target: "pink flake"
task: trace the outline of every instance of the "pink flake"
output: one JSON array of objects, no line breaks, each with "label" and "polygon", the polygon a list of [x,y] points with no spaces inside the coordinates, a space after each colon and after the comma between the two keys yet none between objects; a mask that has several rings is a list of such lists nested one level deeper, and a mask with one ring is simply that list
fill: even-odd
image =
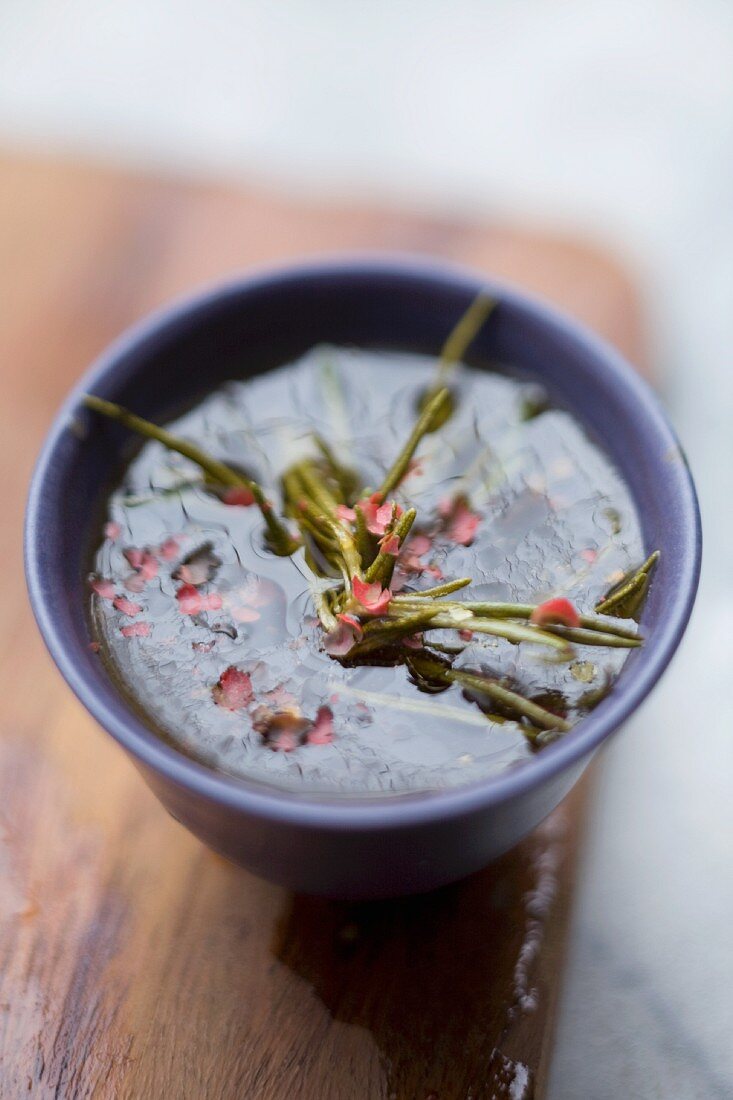
[{"label": "pink flake", "polygon": [[146,637],[150,635],[151,631],[150,623],[139,621],[120,628],[120,633],[126,637]]},{"label": "pink flake", "polygon": [[366,613],[370,615],[380,615],[385,613],[388,608],[393,595],[389,589],[383,589],[379,583],[368,584],[355,575],[352,580],[352,588],[354,597]]},{"label": "pink flake", "polygon": [[312,727],[309,731],[306,739],[309,744],[316,745],[321,745],[330,744],[333,740],[334,736],[333,723],[333,714],[329,706],[321,706],[317,713],[315,721]]},{"label": "pink flake", "polygon": [[123,596],[119,596],[114,599],[113,606],[127,616],[133,617],[140,613],[143,609],[142,605],[134,602]]},{"label": "pink flake", "polygon": [[115,600],[115,586],[111,580],[100,578],[91,578],[89,582],[91,588],[100,598],[110,600]]},{"label": "pink flake", "polygon": [[295,714],[298,712],[298,704],[296,698],[282,683],[266,693],[263,698],[267,700],[268,705],[271,705],[280,711],[289,711]]},{"label": "pink flake", "polygon": [[96,641],[93,641],[88,644],[88,649],[94,653],[98,653],[101,648],[100,643]]},{"label": "pink flake", "polygon": [[301,733],[296,729],[280,729],[275,731],[266,738],[266,744],[272,751],[281,752],[291,752],[300,746],[301,742]]},{"label": "pink flake", "polygon": [[150,553],[145,550],[139,572],[146,582],[152,579],[158,574],[159,564],[155,557]]},{"label": "pink flake", "polygon": [[427,554],[432,549],[432,539],[424,534],[414,534],[404,547],[400,561],[400,567],[404,572],[421,574],[428,568],[421,559],[423,555]]},{"label": "pink flake", "polygon": [[423,637],[420,633],[408,636],[403,639],[403,645],[411,649],[420,649],[423,645]]},{"label": "pink flake", "polygon": [[580,623],[580,618],[573,604],[566,597],[554,597],[535,607],[529,619],[530,623],[539,626],[557,624],[569,627],[578,627]]},{"label": "pink flake", "polygon": [[[387,527],[392,520],[393,502],[388,501],[380,505],[381,495],[378,493],[374,493],[368,498],[361,501],[356,505],[364,516],[367,528],[372,533],[379,536],[384,535]],[[398,517],[402,514],[403,510],[400,506],[396,505],[394,514]]]},{"label": "pink flake", "polygon": [[134,547],[128,547],[123,550],[124,556],[132,568],[136,570],[140,570],[143,560],[144,554],[144,550]]},{"label": "pink flake", "polygon": [[224,504],[231,506],[249,507],[256,501],[251,490],[245,486],[227,488],[221,498]]},{"label": "pink flake", "polygon": [[460,639],[467,642],[472,640],[474,636],[474,632],[469,629],[465,628],[458,631],[458,635]]},{"label": "pink flake", "polygon": [[141,575],[144,581],[148,581],[152,579],[157,575],[159,566],[157,560],[149,551],[134,547],[128,547],[123,552],[126,559],[132,568]]},{"label": "pink flake", "polygon": [[409,541],[409,551],[413,554],[419,557],[429,552],[432,547],[432,539],[428,536],[424,534],[414,534]]},{"label": "pink flake", "polygon": [[324,636],[324,648],[329,655],[336,656],[342,656],[349,652],[352,647],[363,635],[363,629],[357,619],[347,614],[338,614],[339,624],[335,629]]},{"label": "pink flake", "polygon": [[223,604],[222,598],[218,593],[202,594],[194,585],[184,584],[176,591],[176,598],[178,602],[179,611],[184,614],[195,615],[207,610],[219,610]]},{"label": "pink flake", "polygon": [[166,561],[174,560],[178,555],[180,548],[178,539],[171,536],[164,541],[158,548],[158,554],[160,558]]},{"label": "pink flake", "polygon": [[588,563],[592,564],[596,561],[598,556],[598,552],[591,548],[587,548],[580,551],[580,557]]},{"label": "pink flake", "polygon": [[137,594],[141,593],[145,587],[145,578],[139,573],[132,573],[122,582],[127,591]]},{"label": "pink flake", "polygon": [[459,496],[454,498],[443,498],[438,505],[438,513],[445,522],[445,535],[451,541],[460,545],[469,545],[474,540],[481,516],[471,510],[465,497]]},{"label": "pink flake", "polygon": [[120,536],[122,532],[122,528],[120,524],[111,520],[104,527],[104,536],[111,541],[116,541]]},{"label": "pink flake", "polygon": [[250,703],[253,697],[253,691],[250,676],[245,672],[233,666],[229,666],[221,675],[218,682],[212,690],[214,701],[217,705],[232,711],[244,708]]},{"label": "pink flake", "polygon": [[394,556],[398,555],[400,547],[399,539],[395,535],[391,535],[382,539],[380,546],[381,552]]},{"label": "pink flake", "polygon": [[393,593],[397,593],[403,590],[409,579],[406,573],[405,573],[399,568],[395,568],[391,582],[391,589]]}]

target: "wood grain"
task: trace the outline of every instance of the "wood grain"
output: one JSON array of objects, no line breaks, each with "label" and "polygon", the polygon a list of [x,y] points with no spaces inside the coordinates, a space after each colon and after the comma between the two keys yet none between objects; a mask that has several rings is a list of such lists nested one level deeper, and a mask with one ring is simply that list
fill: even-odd
[{"label": "wood grain", "polygon": [[164,813],[120,751],[80,708],[50,664],[32,623],[21,579],[20,528],[27,479],[40,441],[63,394],[94,355],[123,327],[170,296],[251,265],[313,253],[379,249],[431,252],[510,279],[553,299],[637,358],[641,342],[634,292],[616,264],[585,245],[535,232],[412,216],[398,211],[311,205],[267,194],[139,176],[86,165],[0,157],[0,447],[4,494],[0,581],[0,865],[0,1095],[4,1097],[265,1098],[442,1100],[540,1096],[550,1044],[552,1008],[559,980],[584,796],[581,788],[527,841],[488,870],[438,894],[401,902],[354,906],[295,896],[252,877],[208,852]]}]

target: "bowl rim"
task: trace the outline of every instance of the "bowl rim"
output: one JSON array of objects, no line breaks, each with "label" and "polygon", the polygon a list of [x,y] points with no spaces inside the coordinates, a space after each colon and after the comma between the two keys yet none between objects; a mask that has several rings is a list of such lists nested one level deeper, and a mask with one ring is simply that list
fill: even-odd
[{"label": "bowl rim", "polygon": [[[278,822],[337,830],[404,828],[470,814],[527,794],[583,761],[640,706],[668,665],[680,641],[692,611],[700,573],[702,538],[698,499],[683,450],[654,392],[621,354],[575,319],[505,280],[489,277],[451,262],[399,253],[356,253],[259,267],[210,284],[176,299],[131,326],[101,353],[72,389],[54,419],[41,450],[31,480],[26,510],[24,548],[26,579],[32,608],[47,649],[68,685],[99,724],[141,764],[177,786],[225,808]],[[675,597],[640,654],[633,674],[621,678],[612,693],[568,734],[516,769],[463,786],[386,798],[379,795],[352,798],[301,793],[251,783],[215,771],[188,758],[151,731],[119,697],[120,707],[108,705],[76,657],[81,651],[58,620],[40,565],[39,544],[43,537],[44,486],[58,447],[83,394],[115,376],[120,360],[139,345],[222,300],[256,290],[274,291],[288,283],[338,278],[364,281],[386,277],[414,278],[447,289],[475,294],[481,287],[521,311],[527,312],[589,360],[598,359],[643,415],[664,453],[676,453],[682,460],[668,465],[668,473],[677,476],[675,489],[682,543],[678,550]]]}]

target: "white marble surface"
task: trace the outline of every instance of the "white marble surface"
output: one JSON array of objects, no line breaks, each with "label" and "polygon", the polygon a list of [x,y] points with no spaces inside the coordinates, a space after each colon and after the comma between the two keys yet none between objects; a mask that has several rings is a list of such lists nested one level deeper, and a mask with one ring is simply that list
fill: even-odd
[{"label": "white marble surface", "polygon": [[582,878],[549,1100],[722,1099],[733,1095],[733,721],[720,715],[730,686],[733,597],[730,566],[733,435],[733,8],[729,0],[401,0],[352,4],[330,0],[209,0],[204,6],[166,0],[132,0],[116,5],[87,0],[0,0],[0,141],[62,148],[238,178],[263,178],[317,192],[396,196],[427,207],[493,214],[504,211],[583,230],[615,249],[635,271],[646,299],[655,366],[699,484],[707,542],[702,591],[691,630],[663,685],[606,753]]}]

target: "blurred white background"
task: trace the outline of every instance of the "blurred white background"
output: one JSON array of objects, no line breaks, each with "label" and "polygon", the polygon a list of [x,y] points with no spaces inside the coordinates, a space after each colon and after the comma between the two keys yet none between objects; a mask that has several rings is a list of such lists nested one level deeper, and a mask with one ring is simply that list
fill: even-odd
[{"label": "blurred white background", "polygon": [[551,1086],[551,1100],[617,1100],[621,1097],[722,1100],[733,1095],[733,796],[733,731],[728,700],[733,612],[730,560],[733,445],[733,6],[730,0],[366,0],[206,0],[130,0],[118,5],[89,0],[0,0],[0,146],[62,150],[327,195],[391,198],[437,211],[513,216],[581,231],[623,257],[640,284],[650,329],[654,367],[699,484],[707,545],[701,600],[683,649],[654,697],[607,752],[582,879]]}]

